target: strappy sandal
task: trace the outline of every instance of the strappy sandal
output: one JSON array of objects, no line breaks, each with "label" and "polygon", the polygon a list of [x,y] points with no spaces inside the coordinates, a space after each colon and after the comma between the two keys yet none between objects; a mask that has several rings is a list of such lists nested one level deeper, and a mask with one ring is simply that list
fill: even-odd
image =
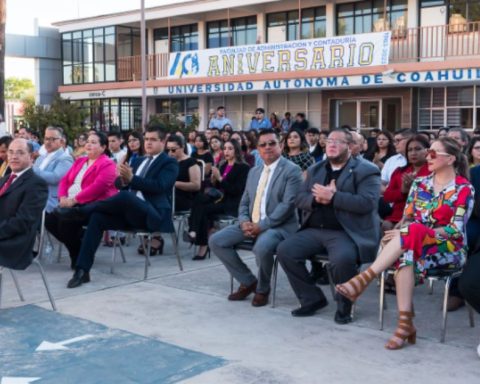
[{"label": "strappy sandal", "polygon": [[351,279],[345,283],[336,285],[336,291],[343,296],[349,299],[350,301],[355,302],[356,300],[363,292],[369,284],[376,277],[376,273],[370,268],[362,272]]},{"label": "strappy sandal", "polygon": [[[385,344],[385,348],[391,350],[396,350],[400,349],[405,345],[405,341],[411,344],[416,344],[416,330],[413,324],[412,319],[415,313],[408,311],[400,311],[399,316],[398,325],[393,337]],[[401,339],[401,343],[397,341],[397,339]]]}]

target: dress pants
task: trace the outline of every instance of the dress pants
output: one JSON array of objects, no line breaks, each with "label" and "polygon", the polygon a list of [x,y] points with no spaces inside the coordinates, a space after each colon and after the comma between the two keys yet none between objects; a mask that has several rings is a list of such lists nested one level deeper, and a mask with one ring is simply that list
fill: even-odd
[{"label": "dress pants", "polygon": [[227,227],[218,232],[214,233],[210,238],[209,243],[210,248],[213,252],[222,262],[233,277],[243,285],[248,286],[258,280],[257,287],[257,292],[266,294],[270,292],[270,283],[275,254],[277,246],[284,238],[283,231],[276,229],[269,229],[259,235],[256,240],[252,251],[255,255],[256,259],[256,263],[259,268],[257,278],[240,258],[234,247],[236,245],[247,239],[252,239],[246,237],[238,224]]},{"label": "dress pants", "polygon": [[[290,236],[287,239],[280,243],[277,249],[277,257],[285,272],[294,291],[302,306],[309,305],[319,301],[325,299],[325,296],[320,288],[316,286],[314,279],[311,277],[306,267],[306,260],[311,258],[315,255],[320,253],[327,252],[332,269],[332,273],[335,284],[344,283],[357,274],[358,270],[359,259],[357,247],[350,237],[342,230],[334,230],[310,228],[305,228]],[[338,309],[342,311],[345,306],[349,304],[337,293]]]},{"label": "dress pants", "polygon": [[480,252],[477,252],[469,257],[465,266],[462,274],[459,280],[459,288],[460,292],[465,300],[480,314]]},{"label": "dress pants", "polygon": [[108,229],[112,230],[133,229],[147,229],[146,225],[148,209],[153,209],[146,202],[137,197],[134,193],[126,191],[122,191],[110,198],[105,200],[86,205],[81,208],[82,212],[89,216],[88,225],[84,235],[76,265],[77,269],[81,269],[87,272],[91,269],[96,251],[101,241],[104,231]]},{"label": "dress pants", "polygon": [[67,248],[71,261],[71,268],[75,267],[81,247],[83,232],[83,226],[87,224],[87,220],[63,220],[53,213],[47,213],[45,217],[45,226],[49,232]]}]

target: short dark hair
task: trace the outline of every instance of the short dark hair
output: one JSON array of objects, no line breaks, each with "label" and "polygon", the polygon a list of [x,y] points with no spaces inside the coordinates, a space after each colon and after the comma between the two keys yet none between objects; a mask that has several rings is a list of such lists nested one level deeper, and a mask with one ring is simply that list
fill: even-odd
[{"label": "short dark hair", "polygon": [[149,132],[150,133],[155,132],[157,133],[159,138],[163,141],[165,138],[167,134],[163,125],[151,125],[146,128],[145,133]]},{"label": "short dark hair", "polygon": [[345,136],[347,140],[348,144],[350,144],[354,142],[353,136],[350,130],[345,128],[336,128],[332,130],[327,134],[331,134],[333,132],[339,132],[344,133]]},{"label": "short dark hair", "polygon": [[94,131],[96,132],[91,132],[88,136],[94,135],[98,137],[100,145],[103,146],[105,146],[104,154],[108,156],[109,157],[111,157],[111,152],[109,151],[108,144],[108,138],[106,134],[104,132],[100,131]]},{"label": "short dark hair", "polygon": [[275,130],[271,128],[266,128],[268,129],[263,129],[259,131],[258,135],[258,139],[260,139],[261,136],[267,135],[274,134],[278,141],[279,140],[280,142],[280,137],[279,133]]},{"label": "short dark hair", "polygon": [[259,107],[260,108],[256,108],[255,112],[258,113],[256,112],[261,112],[259,113],[265,114],[265,110],[263,108]]},{"label": "short dark hair", "polygon": [[300,112],[295,115],[298,116],[304,119],[305,119],[305,114]]},{"label": "short dark hair", "polygon": [[217,111],[221,109],[225,109],[224,106],[218,106],[217,109]]},{"label": "short dark hair", "polygon": [[0,137],[0,146],[3,145],[5,145],[8,149],[8,147],[13,139],[11,136],[2,136],[4,137]]},{"label": "short dark hair", "polygon": [[168,137],[167,142],[172,142],[177,144],[180,148],[184,148],[185,146],[185,142],[184,138],[178,135],[174,134]]},{"label": "short dark hair", "polygon": [[107,135],[108,137],[112,137],[113,136],[119,139],[119,140],[123,140],[121,139],[123,138],[121,133],[117,131],[109,131]]},{"label": "short dark hair", "polygon": [[316,134],[320,134],[320,130],[318,128],[314,127],[309,127],[306,131],[306,133]]},{"label": "short dark hair", "polygon": [[199,138],[202,141],[203,145],[202,149],[206,150],[209,149],[209,144],[207,139],[205,135],[206,134],[200,133],[196,135],[195,139]]},{"label": "short dark hair", "polygon": [[394,132],[394,135],[402,135],[404,137],[409,137],[414,135],[414,132],[409,128],[402,128],[404,129],[399,129]]}]

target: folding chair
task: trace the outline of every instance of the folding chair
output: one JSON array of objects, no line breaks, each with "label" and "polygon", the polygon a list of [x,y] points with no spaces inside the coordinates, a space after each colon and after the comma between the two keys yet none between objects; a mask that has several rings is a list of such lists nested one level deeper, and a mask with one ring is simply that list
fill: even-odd
[{"label": "folding chair", "polygon": [[[40,231],[38,245],[38,252],[37,256],[33,259],[32,264],[35,264],[39,270],[51,304],[53,310],[56,311],[57,310],[55,302],[52,294],[51,293],[49,284],[44,270],[40,262],[44,248],[44,243],[46,234],[45,223],[45,211],[43,211],[42,215]],[[4,269],[8,269],[10,272],[16,288],[18,294],[21,301],[24,301],[24,297],[14,270],[4,267],[0,267],[0,306],[1,308],[2,286],[3,282],[2,273]]]}]

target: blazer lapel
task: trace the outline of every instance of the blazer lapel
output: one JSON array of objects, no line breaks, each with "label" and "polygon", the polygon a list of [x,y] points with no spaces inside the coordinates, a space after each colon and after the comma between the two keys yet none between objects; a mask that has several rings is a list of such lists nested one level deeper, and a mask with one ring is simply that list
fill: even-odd
[{"label": "blazer lapel", "polygon": [[336,184],[337,188],[342,189],[343,186],[346,181],[349,177],[352,177],[353,169],[355,166],[357,160],[356,160],[352,157],[351,156],[343,171],[340,175],[338,179]]},{"label": "blazer lapel", "polygon": [[154,172],[155,168],[163,162],[164,160],[165,153],[161,153],[149,166],[149,167],[145,175],[145,177],[149,177],[152,172]]},{"label": "blazer lapel", "polygon": [[[33,171],[30,167],[30,169],[24,173],[13,182],[10,186],[4,193],[2,196],[6,196],[7,195],[19,187],[32,175]],[[5,183],[2,183],[2,187],[3,185]],[[8,180],[8,178],[4,181]]]}]

